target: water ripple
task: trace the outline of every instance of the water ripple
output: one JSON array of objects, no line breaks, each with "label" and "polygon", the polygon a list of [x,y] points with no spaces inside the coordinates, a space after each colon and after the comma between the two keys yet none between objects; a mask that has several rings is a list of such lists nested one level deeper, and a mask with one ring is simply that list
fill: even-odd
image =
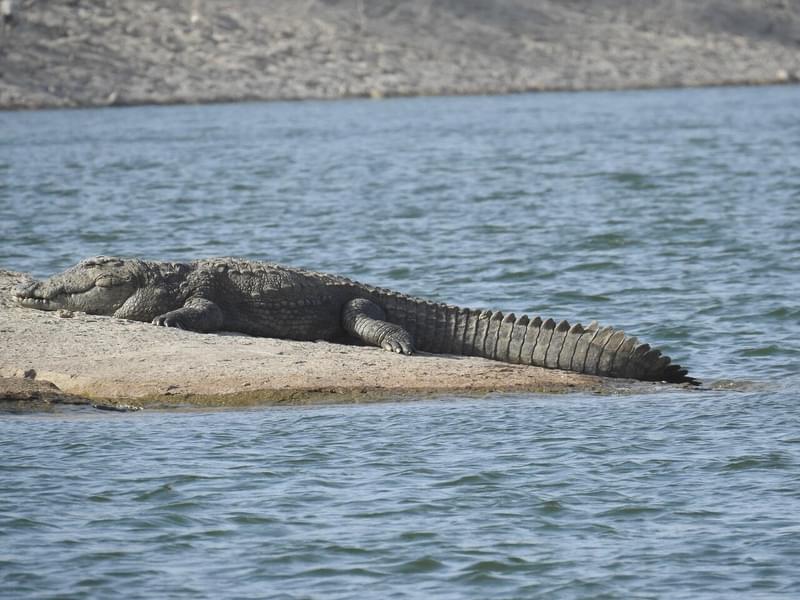
[{"label": "water ripple", "polygon": [[0,264],[42,276],[95,253],[182,259],[214,255],[240,255],[333,271],[407,292],[466,305],[615,325],[659,345],[711,384],[704,391],[663,390],[656,394],[543,396],[506,394],[399,404],[241,411],[106,415],[78,411],[0,417],[0,589],[19,597],[354,598],[796,597],[800,592],[796,575],[799,442],[797,416],[800,253],[798,87],[395,100],[383,102],[283,103],[0,114]]}]

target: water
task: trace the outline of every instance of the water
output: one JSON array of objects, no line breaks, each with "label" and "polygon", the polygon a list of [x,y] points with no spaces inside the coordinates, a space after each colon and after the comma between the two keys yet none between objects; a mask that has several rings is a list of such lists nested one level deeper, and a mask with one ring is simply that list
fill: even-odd
[{"label": "water", "polygon": [[0,114],[0,265],[44,276],[97,253],[166,258],[237,255],[332,271],[418,295],[479,307],[612,324],[656,343],[715,389],[614,397],[506,394],[371,405],[110,415],[78,410],[0,418],[0,596],[11,598],[262,598],[651,598],[796,597],[800,592],[800,420],[797,408],[800,364],[800,87],[780,87],[337,102],[166,107]]}]

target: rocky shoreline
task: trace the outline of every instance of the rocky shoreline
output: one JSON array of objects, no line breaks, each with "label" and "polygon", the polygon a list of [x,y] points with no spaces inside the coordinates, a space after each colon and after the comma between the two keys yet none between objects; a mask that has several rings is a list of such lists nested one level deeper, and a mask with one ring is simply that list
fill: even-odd
[{"label": "rocky shoreline", "polygon": [[14,23],[0,32],[0,109],[264,100],[500,93],[547,90],[586,90],[716,85],[790,83],[800,81],[800,3],[796,0],[777,0],[768,4],[754,0],[665,0],[643,3],[621,0],[564,3],[556,0],[502,0],[472,4],[458,0],[410,0],[400,3],[384,0],[274,0],[268,4],[254,0],[183,0],[176,2],[149,0],[23,0],[15,3]]}]

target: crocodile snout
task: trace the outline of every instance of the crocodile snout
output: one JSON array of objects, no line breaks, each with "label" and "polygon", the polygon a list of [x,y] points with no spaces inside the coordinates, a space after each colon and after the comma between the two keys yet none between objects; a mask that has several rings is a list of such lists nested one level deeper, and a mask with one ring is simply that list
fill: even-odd
[{"label": "crocodile snout", "polygon": [[11,294],[16,298],[23,298],[33,296],[35,291],[39,284],[37,281],[29,280],[16,285]]},{"label": "crocodile snout", "polygon": [[22,306],[44,310],[52,309],[51,300],[45,297],[44,290],[42,290],[41,282],[35,281],[27,281],[17,285],[12,291],[12,295],[15,301]]}]

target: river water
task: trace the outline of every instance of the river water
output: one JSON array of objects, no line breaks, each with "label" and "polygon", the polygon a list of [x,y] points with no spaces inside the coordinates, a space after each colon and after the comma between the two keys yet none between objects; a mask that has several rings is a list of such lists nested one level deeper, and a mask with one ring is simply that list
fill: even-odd
[{"label": "river water", "polygon": [[216,255],[245,256],[345,274],[363,281],[461,305],[612,324],[663,348],[710,388],[618,396],[497,394],[366,405],[110,414],[79,410],[0,417],[0,598],[658,598],[797,597],[800,593],[800,153],[800,87],[767,87],[359,101],[280,103],[0,113],[0,266],[44,276],[97,253],[179,260]]}]

